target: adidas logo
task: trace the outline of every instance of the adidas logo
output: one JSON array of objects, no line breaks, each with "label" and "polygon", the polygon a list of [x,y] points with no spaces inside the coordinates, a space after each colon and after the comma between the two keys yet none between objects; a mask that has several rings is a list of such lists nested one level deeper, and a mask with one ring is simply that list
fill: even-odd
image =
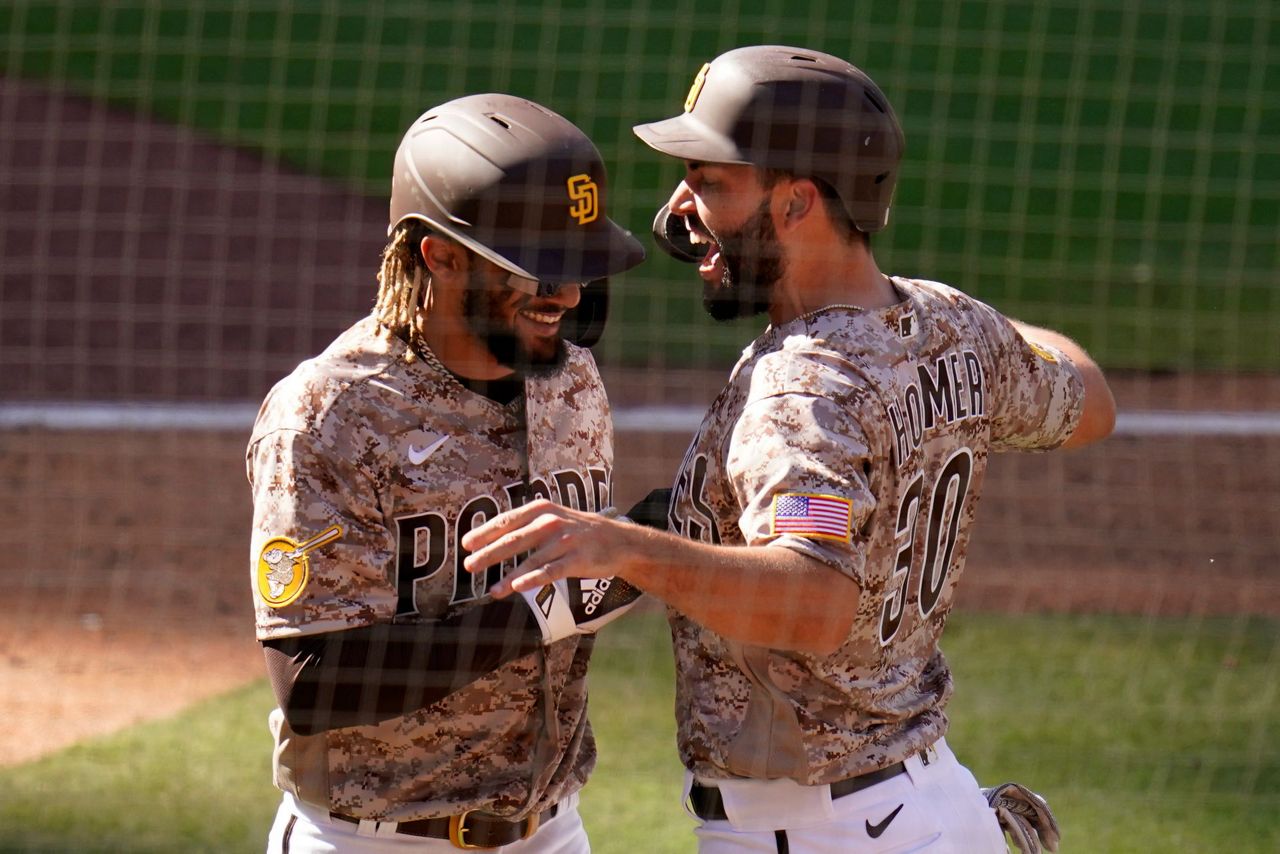
[{"label": "adidas logo", "polygon": [[612,579],[604,578],[595,578],[593,579],[581,579],[580,586],[584,610],[587,615],[592,615],[604,599],[605,595],[612,583]]}]

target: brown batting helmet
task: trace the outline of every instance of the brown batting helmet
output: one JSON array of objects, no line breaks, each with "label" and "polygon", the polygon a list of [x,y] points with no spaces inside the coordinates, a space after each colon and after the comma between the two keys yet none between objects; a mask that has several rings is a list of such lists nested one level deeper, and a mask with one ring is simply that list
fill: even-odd
[{"label": "brown batting helmet", "polygon": [[408,217],[419,219],[516,275],[548,283],[588,282],[625,271],[641,263],[645,254],[638,240],[605,215],[607,174],[598,150],[579,128],[553,111],[527,100],[504,94],[479,94],[460,98],[428,110],[410,126],[396,153],[391,193],[389,232]]},{"label": "brown batting helmet", "polygon": [[905,143],[903,131],[885,95],[865,73],[838,57],[802,48],[771,45],[737,48],[721,55],[700,70],[687,97],[683,115],[634,127],[635,133],[647,144],[660,152],[687,160],[752,165],[821,180],[832,187],[859,231],[875,232],[885,227]]}]

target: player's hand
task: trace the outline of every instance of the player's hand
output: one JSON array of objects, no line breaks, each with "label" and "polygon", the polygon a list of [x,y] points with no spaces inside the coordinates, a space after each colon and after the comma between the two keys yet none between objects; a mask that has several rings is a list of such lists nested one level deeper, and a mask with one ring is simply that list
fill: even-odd
[{"label": "player's hand", "polygon": [[637,526],[599,514],[575,510],[544,499],[538,500],[498,515],[465,535],[461,545],[471,553],[464,561],[465,568],[472,573],[481,572],[510,558],[527,553],[516,570],[493,587],[490,592],[496,599],[513,593],[535,590],[564,578],[603,578],[622,574],[623,557],[634,552],[638,545],[631,542],[640,530]]}]

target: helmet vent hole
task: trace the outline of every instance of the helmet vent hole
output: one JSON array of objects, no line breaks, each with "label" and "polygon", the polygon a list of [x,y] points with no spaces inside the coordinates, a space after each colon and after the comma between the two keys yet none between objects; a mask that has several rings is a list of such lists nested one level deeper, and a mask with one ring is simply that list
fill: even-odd
[{"label": "helmet vent hole", "polygon": [[801,61],[815,63],[817,62],[817,58],[813,56],[797,55],[792,55],[791,60]]},{"label": "helmet vent hole", "polygon": [[881,183],[888,177],[889,173],[885,172],[880,174],[875,177],[874,182],[877,185]]},{"label": "helmet vent hole", "polygon": [[510,129],[510,123],[502,118],[494,114],[487,114],[487,117],[500,126],[505,129]]},{"label": "helmet vent hole", "polygon": [[885,113],[886,111],[886,107],[868,92],[864,92],[865,97],[878,112]]}]

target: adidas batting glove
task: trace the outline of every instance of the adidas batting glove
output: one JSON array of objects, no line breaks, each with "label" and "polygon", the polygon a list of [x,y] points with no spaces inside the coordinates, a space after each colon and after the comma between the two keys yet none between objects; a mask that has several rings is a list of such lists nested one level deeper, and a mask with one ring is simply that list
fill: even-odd
[{"label": "adidas batting glove", "polygon": [[544,643],[548,644],[575,634],[590,634],[630,610],[643,593],[619,577],[604,578],[571,578],[561,579],[533,591],[521,592],[541,628]]}]

